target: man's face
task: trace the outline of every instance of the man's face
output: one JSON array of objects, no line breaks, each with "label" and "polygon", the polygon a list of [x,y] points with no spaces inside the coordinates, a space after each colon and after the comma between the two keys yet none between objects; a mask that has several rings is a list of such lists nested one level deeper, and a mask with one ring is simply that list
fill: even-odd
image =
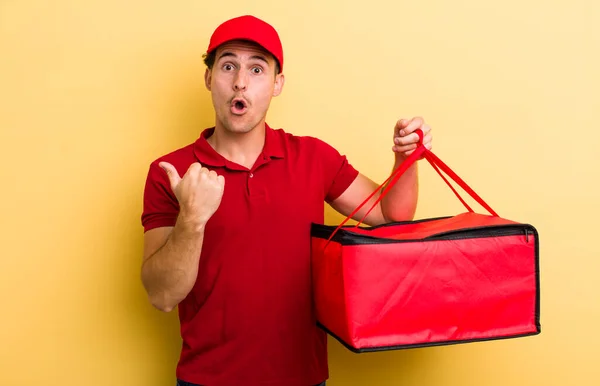
[{"label": "man's face", "polygon": [[205,78],[206,86],[211,92],[218,126],[231,133],[247,133],[263,122],[273,96],[279,95],[283,87],[284,79],[282,74],[275,75],[276,62],[272,56],[260,46],[245,42],[230,42],[224,44],[217,49],[213,69],[206,69]]}]

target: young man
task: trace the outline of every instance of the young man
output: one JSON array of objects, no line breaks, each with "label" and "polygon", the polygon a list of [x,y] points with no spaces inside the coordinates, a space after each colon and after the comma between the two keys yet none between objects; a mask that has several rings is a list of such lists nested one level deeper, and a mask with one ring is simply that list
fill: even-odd
[{"label": "young man", "polygon": [[[145,187],[142,221],[145,230],[142,281],[155,308],[168,312],[178,306],[183,345],[176,373],[180,385],[308,386],[323,384],[328,377],[326,334],[317,327],[312,304],[310,269],[310,225],[324,222],[324,202],[328,203],[345,216],[350,213],[378,186],[351,166],[347,159],[326,143],[315,138],[297,136],[268,127],[265,118],[272,97],[279,95],[284,85],[282,46],[277,33],[269,24],[249,15],[225,21],[213,32],[207,52],[205,82],[211,93],[216,117],[215,127],[204,130],[196,142],[161,157],[151,163]],[[413,218],[417,200],[417,169],[412,166],[364,221],[371,225]],[[393,147],[396,167],[415,149],[418,139],[415,129],[423,130],[425,147],[431,148],[431,129],[419,118],[398,121],[394,126]],[[355,215],[360,219],[370,205]]]}]

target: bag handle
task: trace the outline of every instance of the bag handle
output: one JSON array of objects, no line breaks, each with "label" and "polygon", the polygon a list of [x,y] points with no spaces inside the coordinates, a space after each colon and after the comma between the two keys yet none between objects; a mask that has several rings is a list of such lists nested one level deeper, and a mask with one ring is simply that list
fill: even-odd
[{"label": "bag handle", "polygon": [[426,159],[454,193],[469,212],[474,212],[440,171],[443,171],[478,203],[492,215],[499,218],[497,213],[472,189],[453,171],[442,161],[434,154],[423,145],[423,131],[418,128],[415,132],[419,135],[418,145],[411,155],[406,158],[391,174],[384,182],[380,185],[351,213],[344,219],[332,233],[328,239],[327,244],[345,223],[349,220],[379,191],[387,184],[388,184],[375,202],[354,228],[358,227],[389,191],[407,169],[411,166],[422,156]]},{"label": "bag handle", "polygon": [[[481,197],[460,178],[457,174],[438,157],[434,154],[431,151],[427,150],[426,157],[430,164],[435,167],[436,166],[443,170],[453,180],[464,190],[479,204],[488,211],[491,215],[495,217],[500,217]],[[455,193],[458,197],[458,194],[452,187],[448,181],[444,178],[447,184]],[[459,197],[464,206],[472,212],[465,202]],[[442,174],[436,169],[440,175]]]}]

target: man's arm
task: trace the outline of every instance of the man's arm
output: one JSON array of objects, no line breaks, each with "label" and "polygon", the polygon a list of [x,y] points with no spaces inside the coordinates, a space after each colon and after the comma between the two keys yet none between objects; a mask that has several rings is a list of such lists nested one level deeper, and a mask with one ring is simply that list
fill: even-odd
[{"label": "man's arm", "polygon": [[204,228],[194,229],[185,225],[178,221],[175,227],[162,227],[149,230],[144,235],[144,253],[141,276],[143,285],[147,292],[149,300],[153,306],[162,311],[169,312],[187,296],[195,284],[204,235]]},{"label": "man's arm", "polygon": [[[370,225],[377,225],[393,221],[403,221],[412,220],[416,211],[418,195],[418,168],[416,163],[409,167],[390,190],[365,219],[364,223]],[[419,137],[414,131],[420,128],[423,132],[423,144],[431,150],[431,128],[420,118],[415,118],[411,120],[402,120],[398,121],[394,130],[394,143],[393,150],[395,154],[394,171],[417,147]],[[331,203],[332,207],[345,216],[353,212],[379,185],[360,173],[350,186],[335,200]],[[359,221],[378,199],[381,195],[381,191],[375,194],[352,218]]]},{"label": "man's arm", "polygon": [[205,225],[220,205],[224,188],[224,178],[196,163],[191,165],[182,179],[173,166],[164,162],[159,165],[166,171],[173,191],[176,196],[180,206],[180,210],[177,221],[174,227],[162,227],[149,230],[144,234],[144,254],[141,274],[143,284],[148,294],[150,302],[157,308],[167,313],[177,306],[189,293],[193,287],[197,278],[199,261],[203,243]]}]

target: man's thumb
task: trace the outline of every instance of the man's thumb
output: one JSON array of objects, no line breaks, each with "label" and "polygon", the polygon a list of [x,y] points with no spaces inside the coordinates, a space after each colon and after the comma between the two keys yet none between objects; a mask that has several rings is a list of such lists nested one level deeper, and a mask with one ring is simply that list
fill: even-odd
[{"label": "man's thumb", "polygon": [[175,190],[175,187],[178,185],[181,180],[181,178],[179,174],[173,165],[167,162],[160,162],[159,165],[166,173],[169,179],[171,186],[172,190]]}]

